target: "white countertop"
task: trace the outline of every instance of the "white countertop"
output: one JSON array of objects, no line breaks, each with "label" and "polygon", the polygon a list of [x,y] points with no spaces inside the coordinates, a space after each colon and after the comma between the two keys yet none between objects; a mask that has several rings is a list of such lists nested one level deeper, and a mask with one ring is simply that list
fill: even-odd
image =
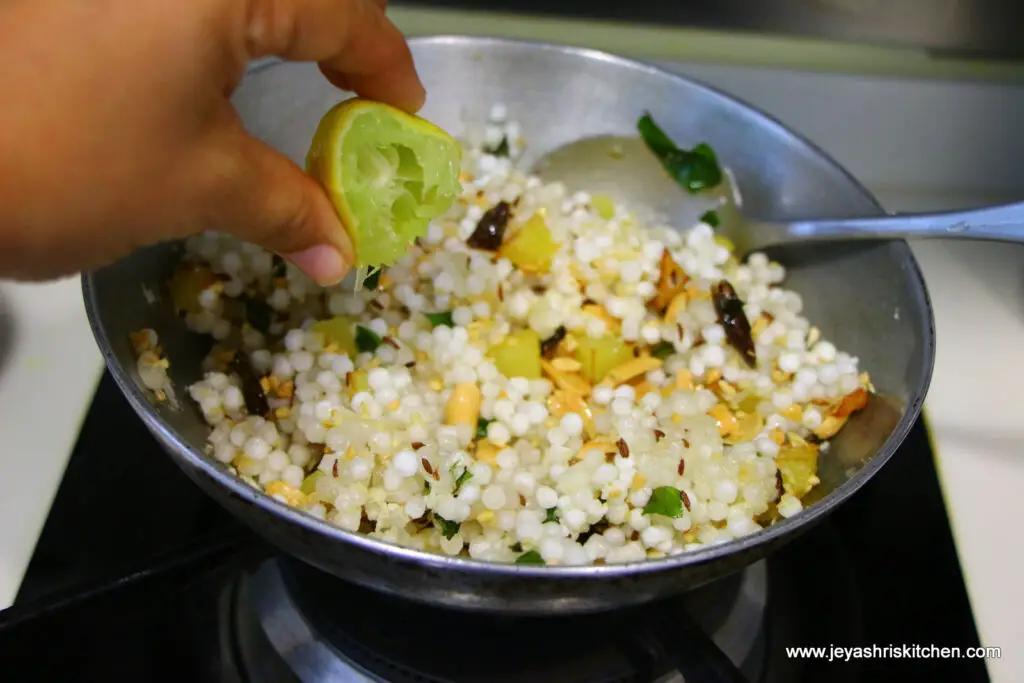
[{"label": "white countertop", "polygon": [[[1024,490],[1024,428],[1017,388],[1024,385],[1024,364],[1016,360],[1024,345],[1024,247],[975,243],[928,242],[914,245],[934,303],[939,351],[926,410],[948,509],[982,645],[1002,647],[1002,659],[987,662],[993,683],[1024,681],[1024,660],[1014,645],[1024,641],[1024,588],[1024,547],[1012,529],[1015,502]],[[972,111],[983,119],[975,138],[991,143],[995,133],[1024,118],[1024,91],[911,83],[730,68],[677,66],[759,105],[813,138],[860,176],[890,210],[941,208],[983,201],[1008,189],[987,184],[984,191],[962,188],[956,178],[978,178],[965,170],[986,169],[1007,184],[1006,171],[1020,165],[1024,140],[1012,137],[981,158],[976,145],[952,133]],[[0,325],[13,321],[14,335],[9,353],[0,349],[0,430],[4,436],[0,478],[6,485],[0,500],[0,609],[13,601],[103,366],[82,309],[78,279],[43,285],[0,284]],[[896,153],[908,135],[899,122],[916,116],[913,137],[902,156]],[[937,114],[948,110],[959,102],[958,123]],[[835,125],[844,109],[858,114]],[[1008,119],[1005,124],[991,111],[994,105]],[[939,188],[958,188],[962,195]]]},{"label": "white countertop", "polygon": [[12,603],[40,533],[104,365],[86,320],[78,277],[45,284],[17,284],[0,281],[0,328],[4,329],[0,343],[0,432],[3,436],[0,458],[0,481],[4,482],[4,491],[0,498],[0,609]]}]

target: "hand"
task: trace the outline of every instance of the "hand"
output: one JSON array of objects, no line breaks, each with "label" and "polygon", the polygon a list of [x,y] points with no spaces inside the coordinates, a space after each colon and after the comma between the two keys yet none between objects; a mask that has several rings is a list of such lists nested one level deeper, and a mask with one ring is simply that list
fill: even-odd
[{"label": "hand", "polygon": [[415,112],[426,99],[404,38],[385,16],[383,0],[102,0],[8,0],[0,6],[0,43],[6,55],[0,74],[4,89],[0,111],[0,278],[47,279],[103,265],[139,247],[212,229],[226,232],[278,252],[324,285],[340,281],[354,259],[351,244],[325,192],[294,163],[246,133],[229,100],[250,59],[269,55],[318,63],[325,76],[338,87]]}]

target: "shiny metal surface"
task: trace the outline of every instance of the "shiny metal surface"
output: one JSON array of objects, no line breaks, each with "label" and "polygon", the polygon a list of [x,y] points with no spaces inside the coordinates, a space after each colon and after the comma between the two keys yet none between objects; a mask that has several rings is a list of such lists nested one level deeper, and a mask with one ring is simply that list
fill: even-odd
[{"label": "shiny metal surface", "polygon": [[[432,657],[409,656],[399,645],[403,638],[419,639],[439,628],[429,623],[397,624],[386,621],[379,628],[399,634],[393,637],[361,640],[346,627],[366,620],[363,603],[340,604],[329,611],[334,618],[327,628],[306,612],[292,593],[296,583],[287,581],[280,563],[271,560],[241,580],[231,610],[232,636],[240,661],[235,665],[251,683],[413,683],[426,681],[452,683],[477,680],[526,681],[530,683],[565,683],[569,680],[594,680],[589,674],[598,673],[604,681],[637,681],[636,665],[626,653],[630,650],[573,637],[571,631],[587,616],[560,620],[559,628],[565,633],[564,654],[558,667],[548,667],[544,658],[533,664],[490,660],[486,672],[473,668],[452,674],[451,651],[434,646]],[[725,658],[749,680],[760,680],[764,672],[764,630],[769,582],[764,560],[747,567],[742,573],[689,594],[665,606],[656,606],[671,620],[690,619],[718,652],[705,650],[690,658],[660,657],[655,653],[659,645],[665,652],[688,651],[680,642],[688,636],[680,627],[644,634],[639,627],[633,634],[651,651],[651,658],[663,662],[658,683],[670,683],[688,680],[722,680],[721,676],[710,678],[686,670],[715,654]],[[509,658],[521,653],[525,641],[508,643]],[[502,637],[509,629],[501,628],[491,633],[480,633],[479,638]],[[650,616],[646,610],[633,614],[632,619],[641,621]],[[627,615],[619,622],[609,622],[607,628],[614,629],[631,618]],[[521,624],[524,629],[532,628],[532,620]]]},{"label": "shiny metal surface", "polygon": [[665,173],[655,155],[635,136],[599,136],[581,139],[552,150],[535,163],[533,171],[547,182],[562,182],[572,190],[601,191],[636,209],[655,207],[675,225],[690,225],[706,209],[717,209],[720,221],[717,232],[732,240],[738,256],[774,247],[798,246],[813,242],[891,239],[924,239],[931,238],[981,240],[1024,243],[1024,202],[965,210],[875,217],[837,218],[808,216],[793,221],[771,221],[769,216],[751,215],[744,205],[742,194],[728,190],[716,192],[710,197],[695,198],[684,191]]},{"label": "shiny metal surface", "polygon": [[[798,515],[752,536],[671,557],[634,564],[575,567],[504,565],[424,553],[346,531],[281,504],[234,477],[203,452],[207,429],[196,407],[185,399],[177,406],[151,404],[138,379],[128,334],[146,326],[156,329],[171,363],[169,372],[179,391],[199,376],[203,342],[187,331],[167,300],[165,285],[179,246],[167,244],[145,250],[83,278],[85,302],[93,329],[110,371],[145,424],[173,458],[200,487],[283,550],[349,581],[415,600],[466,609],[522,613],[587,612],[646,602],[684,591],[744,568],[816,523],[868,481],[893,454],[920,412],[931,374],[935,340],[930,303],[919,269],[906,243],[893,242],[821,245],[787,257],[788,285],[804,295],[805,312],[824,333],[861,360],[881,395],[847,426],[820,464],[819,499]],[[467,37],[438,37],[413,40],[413,53],[430,95],[423,115],[454,132],[484,120],[491,105],[500,100],[521,124],[529,145],[524,163],[530,164],[551,149],[583,136],[631,134],[640,111],[649,110],[682,145],[706,139],[734,174],[748,207],[776,216],[813,215],[878,216],[883,210],[853,178],[817,149],[770,118],[717,91],[650,66],[591,51],[531,43]],[[248,129],[300,162],[321,114],[341,97],[310,64],[280,64],[265,68],[246,77],[234,101]],[[158,294],[151,304],[145,292]]]}]

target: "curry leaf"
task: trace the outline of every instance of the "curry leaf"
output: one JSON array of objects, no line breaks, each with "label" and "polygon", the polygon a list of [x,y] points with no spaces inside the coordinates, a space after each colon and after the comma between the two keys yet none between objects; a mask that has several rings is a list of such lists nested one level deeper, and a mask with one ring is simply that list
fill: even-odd
[{"label": "curry leaf", "polygon": [[355,342],[357,350],[361,353],[366,352],[374,352],[383,342],[382,338],[373,331],[368,328],[361,326],[356,326],[355,331]]},{"label": "curry leaf", "polygon": [[524,553],[517,558],[515,562],[517,564],[532,565],[545,565],[545,562],[537,551],[533,550]]},{"label": "curry leaf", "polygon": [[670,486],[662,486],[654,489],[643,511],[644,515],[656,514],[671,518],[677,518],[682,516],[683,505],[682,494],[680,490]]},{"label": "curry leaf", "polygon": [[482,439],[487,437],[488,429],[489,425],[495,420],[480,417],[477,422],[476,433],[476,438]]},{"label": "curry leaf", "polygon": [[713,149],[705,143],[700,143],[691,150],[680,149],[655,122],[648,112],[638,120],[637,127],[641,137],[647,146],[658,158],[664,168],[676,182],[692,194],[717,186],[722,180],[723,175]]},{"label": "curry leaf", "polygon": [[719,217],[716,211],[710,210],[700,216],[700,221],[712,227],[718,227],[720,223]]},{"label": "curry leaf", "polygon": [[435,514],[434,517],[440,528],[441,533],[445,538],[450,540],[454,535],[458,533],[460,528],[460,523],[451,521],[443,518]]},{"label": "curry leaf", "polygon": [[445,312],[431,313],[426,313],[425,315],[433,327],[444,326],[454,328],[454,323],[452,313],[451,311],[443,311]]},{"label": "curry leaf", "polygon": [[363,288],[372,291],[378,289],[383,268],[378,268],[368,275],[366,277],[363,282]]},{"label": "curry leaf", "polygon": [[651,355],[656,358],[663,360],[672,355],[675,351],[673,344],[666,342],[662,342],[652,350]]}]

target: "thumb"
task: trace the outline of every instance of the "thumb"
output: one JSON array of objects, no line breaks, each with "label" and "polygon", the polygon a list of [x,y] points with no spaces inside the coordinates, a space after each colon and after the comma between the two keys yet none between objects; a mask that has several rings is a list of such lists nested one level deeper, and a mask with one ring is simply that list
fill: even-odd
[{"label": "thumb", "polygon": [[246,241],[257,244],[280,255],[322,286],[335,285],[343,279],[354,261],[354,252],[351,241],[323,187],[289,159],[266,144],[243,131],[238,132],[233,150],[235,175],[231,180],[230,198],[220,207],[228,213],[220,229]]}]

